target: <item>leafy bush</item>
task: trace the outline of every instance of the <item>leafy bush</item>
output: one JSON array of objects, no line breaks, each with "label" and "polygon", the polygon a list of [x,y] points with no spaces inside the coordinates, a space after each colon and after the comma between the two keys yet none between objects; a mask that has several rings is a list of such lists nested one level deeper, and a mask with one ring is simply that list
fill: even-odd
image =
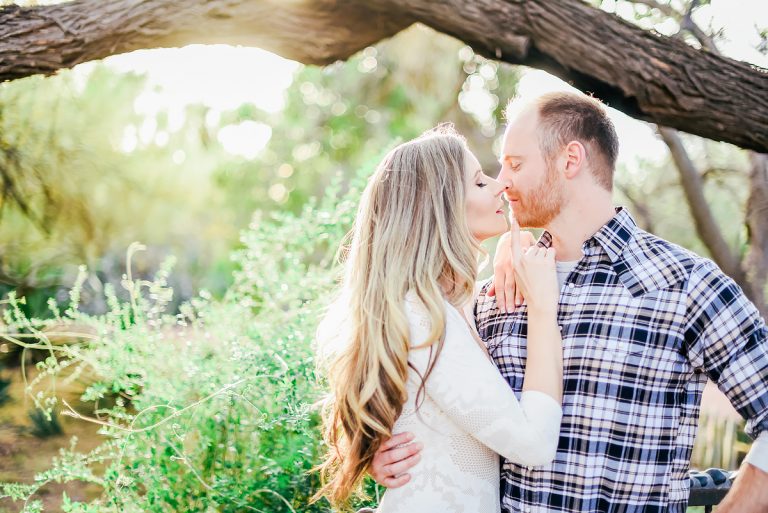
[{"label": "leafy bush", "polygon": [[28,415],[32,423],[31,433],[38,438],[44,438],[61,435],[63,431],[58,418],[58,413],[56,410],[48,411],[44,411],[38,408],[36,408],[29,411]]},{"label": "leafy bush", "polygon": [[325,503],[307,504],[318,485],[314,468],[321,452],[317,411],[313,407],[323,388],[316,374],[312,340],[322,306],[335,282],[335,251],[354,217],[359,187],[352,187],[344,194],[337,183],[321,202],[310,202],[300,214],[276,213],[268,217],[257,215],[242,237],[242,248],[232,256],[238,267],[233,285],[222,301],[215,301],[205,292],[181,307],[178,315],[168,312],[173,292],[166,284],[173,263],[169,261],[151,282],[133,278],[129,261],[140,246],[129,249],[127,273],[122,283],[130,298],[121,302],[112,288],[104,290],[110,309],[105,315],[86,314],[78,309],[80,290],[85,277],[85,269],[70,293],[70,303],[64,311],[49,300],[50,320],[26,317],[13,294],[8,297],[1,337],[26,348],[44,349],[50,355],[37,365],[39,373],[27,388],[37,408],[48,413],[59,407],[54,386],[42,391],[44,382],[87,374],[92,380],[80,399],[102,405],[88,419],[63,401],[62,413],[100,424],[104,442],[89,454],[78,453],[74,440],[32,484],[7,483],[0,485],[0,496],[24,501],[23,512],[41,511],[43,505],[34,496],[47,482],[85,481],[99,484],[103,493],[88,504],[62,497],[66,512],[153,512],[328,511]]},{"label": "leafy bush", "polygon": [[[11,384],[11,380],[6,378],[0,377],[0,406],[8,402],[10,398],[9,389]],[[4,366],[0,362],[0,370],[1,372]]]}]

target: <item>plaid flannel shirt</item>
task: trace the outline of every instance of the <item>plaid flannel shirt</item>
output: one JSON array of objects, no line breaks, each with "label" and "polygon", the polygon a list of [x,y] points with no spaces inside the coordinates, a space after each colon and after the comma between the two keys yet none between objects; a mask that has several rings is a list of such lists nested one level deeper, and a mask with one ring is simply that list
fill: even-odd
[{"label": "plaid flannel shirt", "polygon": [[[559,303],[558,321],[563,339],[564,363],[563,417],[558,450],[553,464],[528,469],[509,461],[503,462],[501,488],[502,512],[595,512],[626,513],[685,512],[690,486],[687,474],[700,410],[700,402],[707,375],[723,391],[747,422],[747,431],[753,438],[768,427],[768,330],[753,304],[747,300],[738,286],[710,261],[639,229],[626,209],[618,208],[616,215],[583,245],[583,256],[562,287]],[[494,298],[486,296],[487,285],[481,292],[474,308],[478,329],[500,371],[518,395],[522,389],[526,359],[527,314],[525,305],[508,314],[499,313]],[[538,244],[549,247],[552,237],[545,231]]]}]

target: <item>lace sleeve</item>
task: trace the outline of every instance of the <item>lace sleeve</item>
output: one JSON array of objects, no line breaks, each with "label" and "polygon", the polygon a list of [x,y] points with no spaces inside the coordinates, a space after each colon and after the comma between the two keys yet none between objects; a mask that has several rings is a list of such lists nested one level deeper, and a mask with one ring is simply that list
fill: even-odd
[{"label": "lace sleeve", "polygon": [[[446,329],[444,346],[426,383],[426,393],[459,426],[489,448],[508,459],[522,465],[537,466],[549,463],[553,460],[557,448],[562,411],[561,405],[547,394],[534,391],[523,392],[520,401],[492,363],[473,339],[468,327],[458,312],[446,304]],[[423,342],[429,329],[429,322],[425,315],[412,306],[408,312],[414,345]],[[409,356],[409,361],[423,375],[429,362],[429,349],[414,349]]]}]

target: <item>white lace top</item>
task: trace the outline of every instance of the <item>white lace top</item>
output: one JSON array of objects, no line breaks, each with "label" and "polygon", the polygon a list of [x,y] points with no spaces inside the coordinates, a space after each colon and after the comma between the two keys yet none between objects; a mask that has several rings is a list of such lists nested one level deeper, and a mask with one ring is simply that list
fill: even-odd
[{"label": "white lace top", "polygon": [[[543,465],[552,461],[556,451],[562,411],[561,406],[548,395],[534,391],[523,392],[519,401],[475,338],[470,327],[457,309],[446,302],[446,326],[444,346],[426,383],[425,397],[416,413],[415,398],[421,380],[412,368],[409,372],[408,399],[394,429],[395,433],[410,431],[415,434],[415,440],[424,444],[421,461],[409,471],[413,479],[403,487],[387,490],[376,513],[491,513],[500,511],[499,480],[500,465],[499,454],[518,463],[529,466]],[[406,309],[410,323],[412,347],[425,342],[429,331],[429,321],[423,308],[413,295],[408,295]],[[428,365],[429,349],[413,349],[408,360],[423,375]]]}]

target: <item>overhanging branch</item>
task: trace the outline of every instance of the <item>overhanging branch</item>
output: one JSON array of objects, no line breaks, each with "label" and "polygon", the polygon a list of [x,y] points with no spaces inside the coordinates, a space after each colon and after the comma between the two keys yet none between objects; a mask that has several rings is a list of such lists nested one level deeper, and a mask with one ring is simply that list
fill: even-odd
[{"label": "overhanging branch", "polygon": [[472,0],[196,0],[176,1],[166,0],[77,0],[67,3],[29,8],[9,7],[0,11],[0,80],[10,80],[38,73],[49,74],[78,63],[143,48],[172,47],[195,43],[222,43],[258,46],[303,63],[324,64],[347,58],[362,48],[390,36],[417,21],[462,40],[487,57],[546,70],[633,117],[762,152],[768,152],[768,73],[762,69],[694,48],[680,41],[644,30],[578,0]]}]

